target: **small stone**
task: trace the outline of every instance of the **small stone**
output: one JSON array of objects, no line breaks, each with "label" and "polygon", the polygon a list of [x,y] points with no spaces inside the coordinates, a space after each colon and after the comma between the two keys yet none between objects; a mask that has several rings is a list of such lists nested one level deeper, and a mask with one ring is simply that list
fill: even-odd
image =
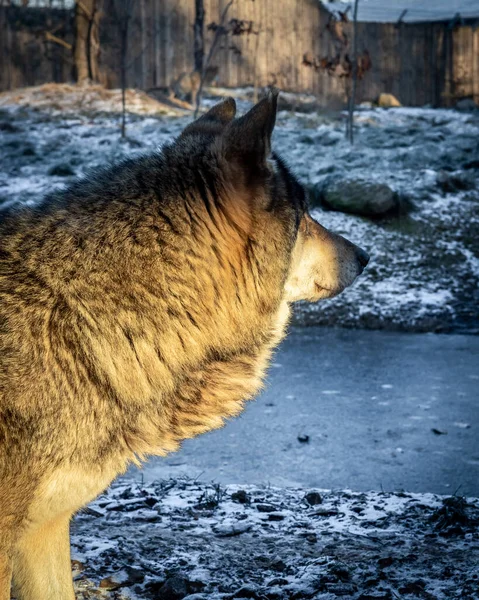
[{"label": "small stone", "polygon": [[300,443],[309,443],[310,439],[310,436],[305,434],[299,434],[297,438]]},{"label": "small stone", "polygon": [[269,504],[260,503],[256,504],[256,507],[259,512],[272,512],[276,511],[276,507]]},{"label": "small stone", "polygon": [[250,499],[246,491],[242,490],[239,490],[231,494],[231,499],[235,502],[237,502],[243,504],[248,504],[250,503]]},{"label": "small stone", "polygon": [[406,584],[398,589],[401,594],[418,594],[422,595],[425,589],[426,585],[425,580],[417,580],[415,581],[406,583]]},{"label": "small stone", "polygon": [[313,513],[309,513],[315,516],[327,517],[332,516],[338,516],[344,513],[341,513],[337,510],[332,508],[330,509],[325,508],[321,508],[316,510]]},{"label": "small stone", "polygon": [[279,577],[275,577],[266,584],[268,587],[279,586],[287,585],[288,584],[288,580],[284,578]]},{"label": "small stone", "polygon": [[432,428],[431,431],[436,435],[447,435],[447,431],[438,429],[436,428]]},{"label": "small stone", "polygon": [[71,166],[67,163],[60,163],[53,166],[48,170],[48,174],[52,176],[58,176],[63,177],[74,176],[75,173]]},{"label": "small stone", "polygon": [[167,578],[166,580],[158,591],[157,596],[158,600],[181,600],[189,594],[189,583],[187,579],[178,575]]},{"label": "small stone", "polygon": [[327,590],[328,592],[333,594],[337,596],[345,596],[352,597],[356,590],[355,586],[349,584],[335,583],[326,584]]},{"label": "small stone", "polygon": [[378,97],[376,103],[378,107],[384,108],[388,108],[401,107],[401,103],[398,100],[393,94],[385,93],[381,93]]},{"label": "small stone", "polygon": [[378,565],[382,568],[386,568],[392,565],[394,561],[392,557],[388,556],[389,557],[385,557],[378,559]]},{"label": "small stone", "polygon": [[252,600],[259,599],[263,597],[258,591],[258,590],[251,586],[243,586],[232,594],[230,597],[232,599],[241,598],[254,599]]},{"label": "small stone", "polygon": [[71,561],[72,575],[74,578],[79,576],[84,570],[84,564],[77,560],[73,559]]},{"label": "small stone", "polygon": [[130,567],[124,567],[123,569],[101,580],[99,586],[101,589],[114,590],[124,587],[129,587],[135,584],[143,582],[144,578],[144,573],[138,569]]},{"label": "small stone", "polygon": [[274,512],[268,515],[268,520],[271,521],[281,521],[285,519],[285,515],[281,514],[283,513],[278,513]]},{"label": "small stone", "polygon": [[458,100],[456,104],[456,109],[462,111],[471,111],[476,109],[479,108],[479,105],[475,102],[473,98],[463,98],[459,100]]},{"label": "small stone", "polygon": [[322,498],[320,494],[317,492],[313,491],[307,493],[304,498],[309,505],[314,506],[322,503]]},{"label": "small stone", "polygon": [[213,528],[215,533],[218,537],[233,537],[239,535],[248,531],[252,528],[252,522],[240,521],[233,523],[225,523],[219,524]]}]

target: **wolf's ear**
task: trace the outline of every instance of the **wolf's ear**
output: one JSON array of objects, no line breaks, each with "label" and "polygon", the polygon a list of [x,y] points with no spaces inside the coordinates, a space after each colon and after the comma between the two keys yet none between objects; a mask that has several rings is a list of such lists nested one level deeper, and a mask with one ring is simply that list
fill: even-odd
[{"label": "wolf's ear", "polygon": [[221,151],[226,159],[240,162],[255,169],[262,169],[266,167],[266,162],[271,153],[271,138],[276,119],[277,107],[277,100],[279,92],[276,88],[270,88],[266,96],[242,117],[231,122],[224,131],[221,139],[222,143]]},{"label": "wolf's ear", "polygon": [[214,106],[207,112],[193,122],[184,129],[180,136],[180,138],[193,133],[214,134],[219,132],[229,123],[234,119],[236,112],[236,102],[232,97],[228,97]]}]

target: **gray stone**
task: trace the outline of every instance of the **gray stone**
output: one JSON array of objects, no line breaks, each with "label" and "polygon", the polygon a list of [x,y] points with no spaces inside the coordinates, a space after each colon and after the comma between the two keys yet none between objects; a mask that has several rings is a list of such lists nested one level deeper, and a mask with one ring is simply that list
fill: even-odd
[{"label": "gray stone", "polygon": [[456,104],[456,109],[464,111],[471,111],[475,109],[479,108],[475,101],[471,98],[461,98]]},{"label": "gray stone", "polygon": [[189,593],[189,589],[188,580],[181,576],[176,575],[168,578],[161,587],[158,591],[157,599],[162,600],[181,600],[186,597]]},{"label": "gray stone", "polygon": [[319,194],[321,202],[327,207],[333,210],[370,217],[378,217],[386,214],[398,209],[400,204],[398,195],[388,186],[384,184],[358,180],[339,180],[328,178],[323,184],[320,194]]},{"label": "gray stone", "polygon": [[58,163],[50,168],[48,171],[48,175],[55,176],[66,177],[76,175],[70,164],[66,163]]},{"label": "gray stone", "polygon": [[321,496],[318,492],[312,491],[306,494],[304,498],[306,501],[310,506],[314,506],[322,503],[322,498]]},{"label": "gray stone", "polygon": [[114,590],[125,587],[129,587],[137,583],[142,583],[145,577],[143,572],[138,569],[126,566],[119,571],[101,580],[99,586],[101,589]]},{"label": "gray stone", "polygon": [[436,177],[436,181],[439,188],[446,193],[452,193],[464,190],[470,190],[475,188],[475,179],[472,173],[460,171],[454,172],[452,173],[444,171],[440,171]]}]

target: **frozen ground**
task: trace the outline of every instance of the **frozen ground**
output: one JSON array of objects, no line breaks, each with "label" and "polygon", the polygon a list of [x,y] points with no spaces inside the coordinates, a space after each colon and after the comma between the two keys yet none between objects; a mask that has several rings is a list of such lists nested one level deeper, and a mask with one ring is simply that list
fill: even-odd
[{"label": "frozen ground", "polygon": [[[414,109],[362,110],[356,116],[357,142],[353,149],[343,138],[343,116],[314,112],[307,114],[283,111],[279,113],[275,137],[275,146],[314,194],[325,178],[351,178],[385,183],[414,206],[410,214],[377,221],[316,208],[313,214],[326,226],[347,236],[367,249],[373,255],[369,267],[355,285],[337,298],[317,305],[297,307],[297,322],[351,327],[400,329],[418,331],[479,331],[479,193],[479,112],[463,113],[451,110]],[[123,142],[119,136],[119,119],[106,100],[74,102],[69,97],[68,114],[61,114],[58,102],[31,93],[0,95],[0,202],[22,201],[33,202],[52,189],[64,186],[75,176],[82,176],[93,167],[131,155],[154,150],[177,135],[189,120],[191,116],[129,114],[127,137]],[[142,112],[140,100],[135,99],[134,111]],[[248,102],[239,100],[240,110],[246,110]]]},{"label": "frozen ground", "polygon": [[292,487],[349,488],[359,491],[375,490],[451,494],[458,490],[462,494],[479,497],[479,338],[475,336],[400,333],[394,332],[332,330],[311,327],[293,329],[278,351],[269,372],[265,390],[239,417],[228,422],[224,428],[185,442],[179,451],[165,458],[151,458],[140,472],[133,467],[127,476],[136,481],[151,481],[185,476],[205,482],[214,481],[223,484],[236,483]]},{"label": "frozen ground", "polygon": [[424,599],[429,600],[477,600],[479,596],[479,549],[477,533],[479,506],[477,500],[408,494],[329,492],[318,490],[209,486],[193,482],[171,480],[142,486],[119,483],[93,503],[88,512],[78,515],[72,525],[73,553],[78,599],[95,598],[179,600],[236,599],[278,600],[297,599],[333,600],[338,597],[360,600]]}]

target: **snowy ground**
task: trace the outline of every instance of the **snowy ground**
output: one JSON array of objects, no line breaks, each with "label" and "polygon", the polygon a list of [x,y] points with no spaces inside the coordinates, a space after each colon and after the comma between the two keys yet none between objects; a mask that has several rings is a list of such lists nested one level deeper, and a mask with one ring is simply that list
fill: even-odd
[{"label": "snowy ground", "polygon": [[78,598],[188,599],[193,600],[247,598],[266,600],[301,599],[332,600],[339,597],[361,600],[425,599],[430,600],[473,600],[479,598],[479,546],[478,542],[479,504],[477,500],[425,495],[379,493],[325,492],[318,490],[210,486],[189,481],[166,480],[155,485],[139,486],[118,484],[92,504],[88,512],[78,515],[72,526],[73,555]]},{"label": "snowy ground", "polygon": [[[351,327],[382,328],[422,331],[479,331],[478,293],[479,285],[479,112],[463,113],[451,110],[413,109],[402,108],[391,110],[378,109],[362,110],[356,116],[356,145],[352,148],[344,139],[343,116],[314,111],[309,113],[280,111],[275,136],[275,147],[288,161],[305,184],[314,191],[326,177],[364,179],[385,183],[411,202],[414,209],[409,215],[375,221],[316,208],[313,214],[326,226],[347,236],[367,249],[373,255],[369,267],[355,285],[337,298],[317,305],[298,307],[297,322]],[[126,140],[120,140],[117,101],[101,98],[95,103],[90,96],[74,104],[69,91],[67,115],[59,110],[60,102],[46,99],[37,92],[0,95],[0,202],[22,201],[33,202],[52,189],[64,186],[74,177],[87,173],[90,168],[157,148],[177,135],[191,118],[189,114],[179,117],[180,109],[171,109],[168,115],[137,114],[154,111],[149,101],[142,109],[142,99],[133,96]],[[240,110],[245,110],[249,103],[240,99]]]}]

